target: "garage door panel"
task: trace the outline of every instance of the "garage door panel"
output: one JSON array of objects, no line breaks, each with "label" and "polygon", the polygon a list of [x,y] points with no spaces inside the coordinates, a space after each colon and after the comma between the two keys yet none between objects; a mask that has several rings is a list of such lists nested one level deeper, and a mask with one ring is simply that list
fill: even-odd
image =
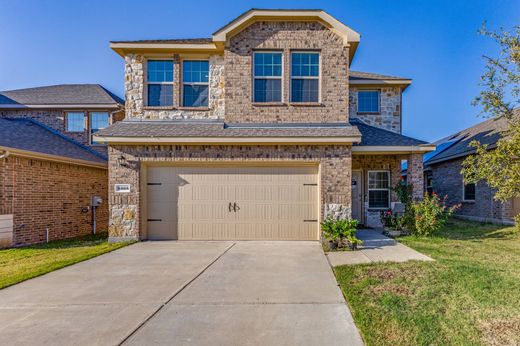
[{"label": "garage door panel", "polygon": [[[172,224],[178,234],[178,239],[207,240],[228,240],[232,239],[255,240],[305,240],[318,238],[318,224],[304,221],[317,220],[318,208],[317,167],[231,167],[162,167],[149,169],[148,181],[161,182],[161,186],[149,186],[149,215],[160,218],[162,213],[169,213],[163,218]],[[237,203],[237,210],[229,211],[229,203]],[[161,207],[161,203],[169,206]]]}]

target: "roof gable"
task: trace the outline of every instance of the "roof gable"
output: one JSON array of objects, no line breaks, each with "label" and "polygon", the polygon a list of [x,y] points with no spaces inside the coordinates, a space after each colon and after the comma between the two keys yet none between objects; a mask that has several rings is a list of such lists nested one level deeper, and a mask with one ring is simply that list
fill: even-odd
[{"label": "roof gable", "polygon": [[303,20],[316,20],[322,23],[332,31],[342,38],[345,45],[352,43],[358,43],[360,40],[360,34],[345,25],[324,11],[322,10],[279,10],[257,9],[251,9],[236,18],[215,32],[212,37],[214,42],[225,42],[232,36],[246,27],[257,21],[270,20]]}]

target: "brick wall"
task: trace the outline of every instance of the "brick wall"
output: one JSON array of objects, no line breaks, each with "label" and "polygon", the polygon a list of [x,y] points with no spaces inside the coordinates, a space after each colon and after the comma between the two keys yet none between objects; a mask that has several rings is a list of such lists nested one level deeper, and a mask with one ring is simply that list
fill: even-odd
[{"label": "brick wall", "polygon": [[456,159],[429,166],[431,167],[433,182],[433,190],[442,197],[448,194],[447,202],[451,205],[461,203],[461,209],[457,211],[457,215],[473,218],[483,221],[496,221],[511,220],[511,202],[502,203],[493,199],[494,195],[494,190],[484,182],[479,182],[476,186],[476,198],[474,202],[463,202],[463,178],[460,172],[463,159]]},{"label": "brick wall", "polygon": [[[321,210],[322,216],[331,214],[342,216],[350,212],[351,194],[351,151],[349,146],[166,146],[109,146],[109,196],[111,216],[109,230],[110,237],[117,239],[140,238],[140,206],[142,194],[147,191],[140,191],[141,162],[182,162],[187,164],[195,162],[215,163],[226,162],[250,163],[255,162],[261,163],[294,162],[312,162],[320,164],[321,198]],[[126,183],[131,185],[131,193],[113,193],[115,183]],[[122,154],[128,163],[127,167],[121,167],[116,161]]]},{"label": "brick wall", "polygon": [[[380,88],[374,87],[368,88],[360,88],[351,86],[349,96],[349,113],[351,118],[356,118],[369,125],[385,129],[397,133],[401,133],[402,110],[401,109],[401,87],[388,87]],[[380,90],[381,94],[380,105],[380,113],[376,114],[368,114],[358,113],[358,104],[357,100],[358,96],[358,90],[364,90]]]},{"label": "brick wall", "polygon": [[[251,25],[230,39],[229,47],[225,52],[225,75],[226,121],[233,123],[242,122],[258,122],[262,123],[285,122],[345,122],[348,118],[348,47],[344,47],[341,38],[318,22],[276,22],[258,22]],[[252,101],[252,54],[255,49],[272,50],[283,50],[284,75],[283,82],[283,105],[266,106],[262,105],[254,105]],[[290,104],[290,51],[298,49],[312,49],[321,51],[321,104],[313,106]]]},{"label": "brick wall", "polygon": [[62,239],[88,234],[92,231],[91,224],[92,216],[90,211],[82,214],[81,209],[90,205],[90,199],[92,195],[100,195],[103,199],[105,204],[97,209],[97,219],[98,231],[106,230],[108,219],[107,170],[69,164],[17,157],[12,155],[0,161],[0,214],[14,214],[14,226],[13,245],[26,245],[45,241],[47,227],[49,230],[50,240]]}]

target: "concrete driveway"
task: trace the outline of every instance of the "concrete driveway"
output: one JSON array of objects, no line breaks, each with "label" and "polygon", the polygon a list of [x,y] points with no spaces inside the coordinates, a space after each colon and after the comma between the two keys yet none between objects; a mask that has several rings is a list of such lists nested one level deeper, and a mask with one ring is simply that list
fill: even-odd
[{"label": "concrete driveway", "polygon": [[360,345],[362,341],[318,242],[145,242],[130,246],[14,286],[0,290],[0,344],[115,345],[123,344],[138,345],[162,344],[189,345]]}]

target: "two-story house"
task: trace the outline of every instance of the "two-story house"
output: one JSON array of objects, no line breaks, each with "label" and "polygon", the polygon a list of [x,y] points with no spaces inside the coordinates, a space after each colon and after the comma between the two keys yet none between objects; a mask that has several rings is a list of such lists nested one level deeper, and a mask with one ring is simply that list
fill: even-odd
[{"label": "two-story house", "polygon": [[95,140],[109,144],[110,237],[112,241],[131,239],[236,239],[315,240],[320,238],[320,221],[329,216],[358,218],[365,225],[379,225],[379,211],[388,207],[395,197],[390,188],[399,181],[401,160],[408,160],[409,179],[414,185],[414,197],[422,198],[423,180],[422,154],[433,150],[433,146],[401,134],[401,96],[411,80],[349,70],[360,40],[359,34],[322,10],[252,10],[241,15],[217,31],[210,38],[111,42],[111,46],[125,61],[126,116],[124,120],[98,132]]},{"label": "two-story house", "polygon": [[[0,247],[19,246],[88,234],[94,231],[94,220],[98,231],[108,229],[107,187],[108,182],[106,145],[94,141],[92,136],[95,132],[124,117],[124,101],[98,84],[72,84],[47,86],[4,91],[0,91]],[[94,195],[100,197],[106,202],[98,207],[94,214],[90,201]]]}]

